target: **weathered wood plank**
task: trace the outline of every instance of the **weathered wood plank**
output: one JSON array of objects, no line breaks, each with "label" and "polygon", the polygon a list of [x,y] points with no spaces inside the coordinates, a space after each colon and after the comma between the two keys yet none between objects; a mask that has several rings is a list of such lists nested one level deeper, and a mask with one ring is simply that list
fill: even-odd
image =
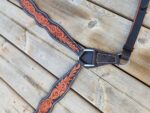
[{"label": "weathered wood plank", "polygon": [[18,96],[15,92],[11,90],[11,88],[7,85],[0,79],[0,112],[3,113],[31,113],[33,112],[33,108],[30,106]]},{"label": "weathered wood plank", "polygon": [[[29,41],[28,41],[28,47],[29,47],[31,51],[25,52],[28,54],[32,57],[38,61],[48,69],[54,73],[58,76],[62,74],[62,71],[66,71],[62,67],[65,67],[66,66],[65,62],[66,63],[70,65],[72,65],[67,62],[73,62],[75,61],[71,61],[63,55],[62,54],[58,55],[60,54],[54,55],[58,52],[54,51],[54,48],[48,50],[46,49],[46,53],[42,48],[49,48],[48,47],[48,46],[44,41],[42,45],[42,41],[38,41],[40,40],[36,38],[38,37],[32,38],[35,37],[28,33],[26,33]],[[98,83],[96,82],[97,78],[98,77],[94,77],[95,75],[88,71],[87,73],[84,72],[85,75],[84,75],[80,82],[75,82],[78,84],[80,83],[80,87],[82,87],[82,89],[79,89],[82,91],[81,95],[88,100],[92,101],[96,101],[95,102],[91,102],[95,104],[96,102],[96,106],[100,109],[107,108],[115,109],[111,112],[115,111],[117,112],[120,107],[119,106],[117,103],[124,101],[124,96],[120,97],[117,101],[117,97],[116,100],[116,104],[112,105],[110,107],[111,100],[110,98],[110,102],[106,103],[106,105],[103,105],[98,102],[97,101],[100,96],[95,96],[98,98],[93,97],[93,95],[99,95],[99,90],[98,92],[94,91],[98,89],[96,88],[92,88],[96,86],[93,85],[93,83]],[[120,72],[120,74],[117,74],[121,76],[122,75],[127,79],[129,79],[129,81],[133,81],[131,83],[133,82],[133,87],[131,87],[131,91],[133,91],[133,89],[135,89],[137,83],[139,85],[145,90],[141,91],[141,92],[145,94],[145,91],[149,91],[148,88],[131,78],[132,77],[126,78],[127,75]],[[39,50],[43,52],[44,52],[44,57],[42,61],[40,55],[37,55],[39,53],[37,52],[32,53],[32,51],[36,51],[39,46],[43,50]],[[3,31],[3,35],[5,35],[9,40],[13,42],[12,40],[13,36],[12,35],[8,36],[6,31]],[[146,104],[145,103],[146,102],[141,102],[141,100],[149,102],[143,98],[142,100],[140,97],[139,101],[137,97],[136,100],[137,102],[137,99],[139,104],[140,102],[140,105],[144,103],[144,106],[146,105],[146,106],[150,104]],[[44,59],[49,59],[49,61],[51,57],[55,56],[57,60],[51,60],[51,63],[46,63],[47,61],[48,60],[44,61]],[[59,65],[60,67],[56,67],[56,65],[57,65],[55,61],[59,60],[62,62],[63,61],[64,63]],[[121,85],[122,83],[122,81],[118,84],[120,85],[125,88],[126,88],[131,85],[126,86],[128,85],[125,82],[125,86]],[[114,75],[112,75],[112,77],[118,73],[119,72],[112,69],[113,72],[114,70]],[[91,97],[92,97],[91,100],[86,96],[89,92]],[[95,78],[96,80],[92,82],[89,82],[92,78]],[[55,63],[55,67],[51,67],[52,62]],[[85,83],[81,84],[82,83],[81,81],[84,81],[86,83],[84,87],[82,85]],[[139,92],[136,92],[136,91],[132,94],[139,95]],[[122,108],[123,112],[127,111],[125,109],[127,108]],[[89,90],[89,87],[91,91],[87,91],[88,93],[85,92],[85,90]],[[36,42],[40,44],[33,44],[33,42]],[[128,93],[129,96],[131,92],[126,92],[124,93]],[[107,111],[109,109],[104,109],[104,111]],[[13,26],[18,26],[15,24],[13,24]],[[60,56],[62,57],[58,57],[58,60],[56,56]],[[57,70],[58,68],[64,70]],[[148,95],[150,93],[146,93],[147,97]],[[77,90],[78,94],[79,93],[81,92]],[[33,45],[37,45],[37,47],[33,47],[35,46]],[[106,69],[104,69],[107,70],[107,74],[109,70]],[[118,78],[118,81],[122,80],[120,79]],[[43,34],[47,35],[44,32],[43,33]],[[52,51],[54,53],[49,53]],[[111,68],[113,66],[110,66],[110,70]],[[118,107],[116,108],[115,106],[117,105]],[[42,46],[46,46],[47,47],[42,47]],[[106,76],[106,73],[102,73],[105,74]],[[118,91],[117,89],[115,92]],[[8,22],[9,21],[5,22],[8,23]],[[35,53],[37,54],[35,56]],[[109,105],[109,107],[106,106]],[[34,40],[32,41],[29,40]],[[23,50],[26,51],[28,50]],[[52,68],[54,69],[49,69]],[[13,32],[15,32],[14,30]],[[43,32],[39,32],[41,33]],[[22,38],[24,38],[23,36]],[[34,57],[32,56],[34,55]],[[40,57],[38,58],[38,56]],[[81,74],[80,76],[82,76]],[[134,84],[135,82],[136,84]],[[92,92],[93,94],[91,94]],[[116,95],[118,95],[117,93]],[[131,109],[130,107],[129,109]],[[19,35],[18,36],[19,38]],[[9,38],[10,37],[12,38]],[[65,60],[66,59],[68,60]],[[87,82],[88,81],[88,84]],[[112,82],[113,84],[113,81]],[[120,93],[119,94],[120,96]],[[122,96],[122,93],[121,94]],[[133,105],[132,106],[133,108]]]},{"label": "weathered wood plank", "polygon": [[[35,108],[37,107],[38,103],[41,99],[43,96],[47,95],[47,93],[52,86],[56,79],[52,74],[50,74],[34,62],[27,57],[22,53],[7,42],[5,42],[1,44],[0,51],[0,73],[1,71],[0,77],[4,79],[11,87],[29,103]],[[82,112],[91,113],[102,113],[98,110],[97,110],[93,107],[87,102],[75,93],[76,92],[70,91],[62,101],[55,107],[54,112],[54,113],[58,113],[59,110],[62,110],[61,113],[68,113],[66,112],[73,113],[84,113]]]},{"label": "weathered wood plank", "polygon": [[[131,24],[131,22],[114,14],[96,6],[82,0],[79,3],[77,0],[76,4],[75,3],[68,0],[68,4],[63,2],[50,0],[52,1],[46,0],[44,2],[40,0],[36,0],[36,2],[40,7],[43,10],[56,20],[57,20],[61,21],[62,25],[71,33],[73,32],[75,34],[72,34],[75,38],[77,40],[86,46],[94,47],[99,49],[103,49],[105,51],[115,52],[119,52],[121,51],[129,32]],[[135,46],[135,49],[131,57],[131,61],[129,65],[122,67],[122,69],[123,69],[131,74],[136,77],[150,85],[150,68],[148,68],[150,64],[149,57],[150,59],[150,54],[149,50],[150,48],[149,44],[150,34],[150,30],[146,29],[147,28],[142,28],[137,42]],[[90,26],[91,21],[92,23],[96,22],[95,26],[91,26],[93,27],[91,29]],[[74,24],[79,27],[74,27],[74,29],[69,29]],[[65,20],[64,16],[69,19]],[[72,16],[76,14],[76,17]],[[79,30],[79,33],[75,31]],[[68,14],[68,9],[69,11],[70,14]],[[82,13],[83,17],[80,16]],[[77,4],[79,5],[77,6],[75,5]],[[75,12],[77,13],[73,13],[73,11]],[[48,11],[51,10],[51,12]],[[65,24],[68,23],[68,25]]]},{"label": "weathered wood plank", "polygon": [[[87,1],[91,1],[100,5],[101,6],[102,6],[110,10],[112,10],[112,11],[124,16],[130,18],[130,19],[134,19],[135,14],[138,6],[139,0],[89,0]],[[148,9],[146,16],[144,20],[144,23],[143,24],[148,27],[150,28],[150,20],[149,22],[150,18],[150,3]]]},{"label": "weathered wood plank", "polygon": [[[2,74],[2,78],[6,81],[23,97],[34,107],[36,107],[38,102],[42,96],[43,95],[45,94],[44,90],[47,92],[52,83],[51,82],[47,82],[45,81],[49,81],[48,77],[53,79],[53,76],[48,74],[48,73],[43,70],[37,65],[12,46],[8,43],[6,42],[2,44],[0,51],[1,58],[0,56],[0,71]],[[95,87],[99,94],[97,98],[97,102],[103,111],[107,113],[107,112],[112,113],[120,113],[120,111],[123,113],[133,113],[137,111],[140,113],[149,113],[149,112],[131,99],[130,99],[124,94],[120,92],[116,89],[103,80],[97,78],[97,84],[93,82],[96,86]],[[65,112],[70,111],[72,113],[84,113],[82,112],[91,113],[99,113],[99,111],[98,111],[92,107],[86,102],[76,95],[71,90],[67,95],[54,110],[54,113],[55,113],[55,111],[63,110],[62,113],[67,113]],[[81,72],[81,76],[83,73],[92,75],[90,77],[94,76],[92,73]],[[39,86],[42,87],[43,83],[47,85],[43,88],[39,88]],[[36,82],[38,78],[40,78],[40,82]],[[7,72],[5,69],[7,66]],[[42,78],[41,80],[41,76],[42,74]],[[90,80],[88,80],[89,82],[90,84]],[[38,88],[37,84],[39,84]],[[27,73],[32,72],[29,74]]]},{"label": "weathered wood plank", "polygon": [[[104,9],[94,5],[84,0],[74,0],[76,1],[67,0],[66,2],[62,1],[56,1],[50,0],[52,1],[45,0],[45,2],[39,1],[41,0],[36,0],[36,1],[41,8],[45,11],[55,20],[62,24],[63,27],[78,41],[84,45],[88,47],[92,47],[100,49],[106,51],[113,52],[113,53],[122,51],[122,48],[125,42],[131,27],[131,22],[123,18]],[[150,30],[143,27],[141,31],[133,53],[131,57],[131,61],[128,65],[121,67],[123,69],[135,77],[139,79],[149,85],[150,85],[150,79],[149,72],[150,74],[149,63],[149,58],[150,54],[148,51],[150,47],[149,41],[150,31]],[[31,26],[30,29],[32,30],[34,26]],[[147,53],[146,55],[144,54]]]},{"label": "weathered wood plank", "polygon": [[[144,103],[145,99],[143,98],[139,98],[138,96],[138,92],[139,94],[138,90],[132,90],[136,88],[139,83],[135,80],[132,78],[127,76],[127,75],[120,73],[122,72],[117,71],[113,72],[113,70],[111,66],[110,69],[107,70],[107,67],[106,69],[102,67],[96,70],[98,75],[103,75],[108,74],[109,76],[102,76],[103,78],[114,86],[116,87],[125,93],[130,96],[132,96],[132,98],[136,98],[134,99],[140,101],[140,103]],[[45,40],[46,41],[52,45],[54,45],[52,44],[56,42],[52,42],[54,41],[50,39],[46,32],[45,32],[41,29],[40,29],[36,25],[32,27],[31,31],[35,33],[37,35],[41,37],[41,39]],[[49,66],[44,63],[48,61],[40,61],[40,57],[39,59],[36,59],[42,64],[46,66],[45,67]],[[64,48],[58,48],[57,44],[54,44],[55,47],[61,51],[61,49],[64,53],[65,52]],[[144,91],[140,91],[144,93],[142,94],[145,94],[145,89],[142,90]],[[57,71],[55,72],[53,72],[57,74],[59,72]],[[20,23],[21,25],[21,21],[17,21]],[[101,74],[101,69],[103,70]],[[145,104],[146,106],[150,104]],[[111,74],[109,75],[109,73],[113,73]],[[139,90],[141,89],[139,86]],[[108,71],[112,70],[111,72]],[[140,86],[143,87],[143,85]],[[68,53],[67,51],[66,54]],[[38,56],[40,55],[35,55]],[[140,93],[139,96],[141,95]],[[32,54],[31,52],[30,54]],[[47,56],[49,56],[48,54]],[[49,69],[48,67],[47,69]],[[30,31],[30,28],[29,29]],[[48,41],[49,40],[51,41]],[[118,73],[120,74],[117,74]],[[123,80],[125,81],[122,81]]]}]

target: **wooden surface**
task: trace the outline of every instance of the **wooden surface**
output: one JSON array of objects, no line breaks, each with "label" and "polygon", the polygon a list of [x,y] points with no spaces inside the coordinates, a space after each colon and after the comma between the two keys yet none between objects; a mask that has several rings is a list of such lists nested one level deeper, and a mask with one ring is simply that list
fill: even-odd
[{"label": "wooden surface", "polygon": [[[67,71],[75,63],[77,56],[67,49],[52,39],[47,33],[47,32],[35,24],[34,20],[23,12],[16,0],[3,0],[0,4],[0,113],[32,113],[36,108],[41,98],[47,94],[53,83]],[[117,66],[109,65],[100,67],[93,69],[83,69],[80,73],[71,90],[62,101],[57,104],[52,113],[131,113],[149,113],[150,111],[150,48],[150,12],[149,9],[145,19],[133,52],[130,63],[124,66]],[[73,37],[77,41],[88,47],[92,47],[111,52],[116,53],[121,51],[129,32],[137,4],[137,0],[80,0],[35,0],[35,1],[43,11],[47,12],[50,16],[53,19],[63,26]],[[129,8],[128,4],[132,5]]]}]

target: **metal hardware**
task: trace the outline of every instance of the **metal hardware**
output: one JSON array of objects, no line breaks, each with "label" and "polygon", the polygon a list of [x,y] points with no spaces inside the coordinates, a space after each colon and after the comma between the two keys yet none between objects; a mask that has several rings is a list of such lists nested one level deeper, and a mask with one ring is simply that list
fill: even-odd
[{"label": "metal hardware", "polygon": [[119,64],[120,60],[120,56],[117,54],[113,54],[101,51],[99,51],[95,49],[84,49],[82,53],[80,54],[79,59],[79,60],[83,66],[87,68],[91,68],[104,65],[111,64]]},{"label": "metal hardware", "polygon": [[131,61],[129,59],[127,60],[123,58],[122,57],[122,52],[118,54],[119,58],[119,65],[126,65]]},{"label": "metal hardware", "polygon": [[79,59],[79,60],[84,67],[89,68],[95,67],[96,61],[95,63],[96,55],[96,51],[93,49],[84,49],[82,53],[80,54]]}]

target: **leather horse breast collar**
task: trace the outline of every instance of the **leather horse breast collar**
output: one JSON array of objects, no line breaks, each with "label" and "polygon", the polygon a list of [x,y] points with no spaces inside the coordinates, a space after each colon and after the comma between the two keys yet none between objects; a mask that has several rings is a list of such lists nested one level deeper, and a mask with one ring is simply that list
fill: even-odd
[{"label": "leather horse breast collar", "polygon": [[24,11],[35,20],[38,25],[46,30],[49,34],[52,37],[57,41],[65,46],[71,50],[76,54],[79,56],[79,60],[77,62],[68,73],[67,73],[56,82],[50,91],[50,92],[47,96],[42,99],[36,111],[34,112],[39,113],[46,113],[51,112],[54,105],[62,99],[69,90],[74,81],[77,77],[78,74],[82,67],[89,68],[91,68],[108,64],[118,64],[118,65],[128,61],[133,50],[133,48],[143,21],[148,6],[149,0],[139,0],[139,4],[135,18],[130,32],[127,40],[123,48],[123,51],[119,54],[113,54],[91,48],[86,48],[81,45],[80,44],[75,42],[73,38],[66,32],[64,28],[52,20],[46,13],[41,10],[33,0],[18,0]]}]

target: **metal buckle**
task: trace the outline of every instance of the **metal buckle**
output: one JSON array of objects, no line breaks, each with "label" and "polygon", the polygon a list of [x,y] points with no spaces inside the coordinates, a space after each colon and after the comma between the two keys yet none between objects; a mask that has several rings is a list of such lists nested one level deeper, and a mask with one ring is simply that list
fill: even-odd
[{"label": "metal buckle", "polygon": [[95,65],[96,61],[95,63],[96,55],[96,50],[92,49],[84,49],[82,53],[81,53],[79,57],[79,61],[81,62],[84,67],[89,68],[95,67],[96,63]]},{"label": "metal buckle", "polygon": [[130,61],[128,60],[123,59],[122,56],[123,53],[122,52],[118,54],[119,58],[120,58],[119,65],[125,65],[129,64]]},{"label": "metal buckle", "polygon": [[84,49],[82,53],[80,54],[79,59],[80,63],[85,67],[87,68],[91,68],[104,65],[111,64],[119,64],[120,59],[120,55],[122,54],[115,54],[117,55],[101,51],[99,51],[95,49]]}]

